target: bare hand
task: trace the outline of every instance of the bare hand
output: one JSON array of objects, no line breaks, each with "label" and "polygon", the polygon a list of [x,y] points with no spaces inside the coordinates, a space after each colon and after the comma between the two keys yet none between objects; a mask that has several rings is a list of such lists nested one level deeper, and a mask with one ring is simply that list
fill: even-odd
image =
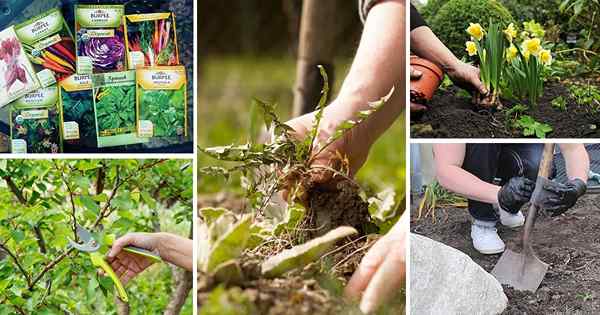
[{"label": "bare hand", "polygon": [[485,87],[485,86],[480,79],[480,71],[478,67],[459,61],[455,65],[447,69],[447,74],[456,85],[473,93],[474,98],[477,100],[477,103],[485,107],[489,107],[493,105],[488,100],[486,97],[489,91]]},{"label": "bare hand", "polygon": [[[411,101],[410,108],[411,113],[420,112],[427,110],[427,107],[422,104],[415,103]],[[422,72],[418,70],[414,69],[411,65],[410,70],[410,80],[419,80],[422,76]]]},{"label": "bare hand", "polygon": [[388,233],[375,243],[363,258],[358,268],[353,275],[348,284],[345,290],[346,296],[353,300],[360,300],[360,308],[363,313],[368,314],[375,312],[384,302],[395,296],[404,284],[406,271],[406,238],[408,234],[406,227],[409,213],[405,212],[400,219]]},{"label": "bare hand", "polygon": [[125,284],[130,280],[146,269],[155,262],[147,257],[121,250],[126,246],[131,245],[153,251],[157,250],[158,244],[158,233],[129,233],[115,241],[107,257],[107,261],[120,279],[123,284]]}]

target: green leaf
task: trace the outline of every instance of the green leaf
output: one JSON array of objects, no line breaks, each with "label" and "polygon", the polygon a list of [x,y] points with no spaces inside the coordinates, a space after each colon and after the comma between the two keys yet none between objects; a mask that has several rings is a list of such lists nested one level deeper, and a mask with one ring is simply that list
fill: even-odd
[{"label": "green leaf", "polygon": [[246,247],[246,245],[251,235],[250,231],[251,221],[251,216],[246,216],[236,224],[227,232],[222,235],[213,245],[205,270],[211,273],[219,264],[238,257]]},{"label": "green leaf", "polygon": [[100,207],[93,198],[92,198],[88,195],[82,195],[74,198],[78,198],[83,206],[88,210],[92,212],[93,214],[98,215],[100,211]]}]

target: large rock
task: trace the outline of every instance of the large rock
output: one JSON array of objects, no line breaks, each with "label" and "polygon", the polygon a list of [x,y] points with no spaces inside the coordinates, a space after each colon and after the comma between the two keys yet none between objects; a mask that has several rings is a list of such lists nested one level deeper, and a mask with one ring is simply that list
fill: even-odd
[{"label": "large rock", "polygon": [[479,266],[467,255],[453,248],[420,235],[411,233],[410,242],[411,251],[410,288],[410,298],[411,314],[499,314],[507,307],[507,298],[500,284],[494,277]]}]

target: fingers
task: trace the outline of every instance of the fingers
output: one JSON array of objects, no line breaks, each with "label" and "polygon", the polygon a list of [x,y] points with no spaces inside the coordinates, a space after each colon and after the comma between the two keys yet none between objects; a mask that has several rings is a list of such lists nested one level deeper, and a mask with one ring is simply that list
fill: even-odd
[{"label": "fingers", "polygon": [[427,107],[421,104],[419,104],[411,102],[410,105],[410,107],[411,113],[420,112],[427,110]]},{"label": "fingers", "polygon": [[376,242],[363,258],[359,266],[346,286],[345,293],[346,297],[352,300],[358,300],[379,267],[382,263],[388,251],[388,244],[387,239],[383,238]]},{"label": "fingers", "polygon": [[363,295],[360,305],[361,311],[366,314],[370,314],[376,311],[378,307],[395,296],[403,285],[405,277],[405,254],[403,248],[391,248],[389,253],[370,281]]},{"label": "fingers", "polygon": [[422,72],[418,70],[414,69],[411,66],[410,71],[410,79],[413,80],[417,80],[421,78],[422,74]]},{"label": "fingers", "polygon": [[134,235],[130,233],[123,236],[116,240],[113,244],[110,251],[107,256],[110,259],[112,259],[116,257],[116,256],[125,246],[130,245],[135,245],[135,237]]}]

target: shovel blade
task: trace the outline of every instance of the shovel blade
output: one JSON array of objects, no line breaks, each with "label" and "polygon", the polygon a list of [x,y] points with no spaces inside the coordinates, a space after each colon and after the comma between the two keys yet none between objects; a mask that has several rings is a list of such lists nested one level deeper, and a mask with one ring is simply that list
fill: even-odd
[{"label": "shovel blade", "polygon": [[515,290],[535,292],[541,283],[548,269],[548,265],[542,261],[532,253],[528,254],[518,253],[507,249],[500,258],[491,273],[492,273],[501,284],[512,286]]}]

